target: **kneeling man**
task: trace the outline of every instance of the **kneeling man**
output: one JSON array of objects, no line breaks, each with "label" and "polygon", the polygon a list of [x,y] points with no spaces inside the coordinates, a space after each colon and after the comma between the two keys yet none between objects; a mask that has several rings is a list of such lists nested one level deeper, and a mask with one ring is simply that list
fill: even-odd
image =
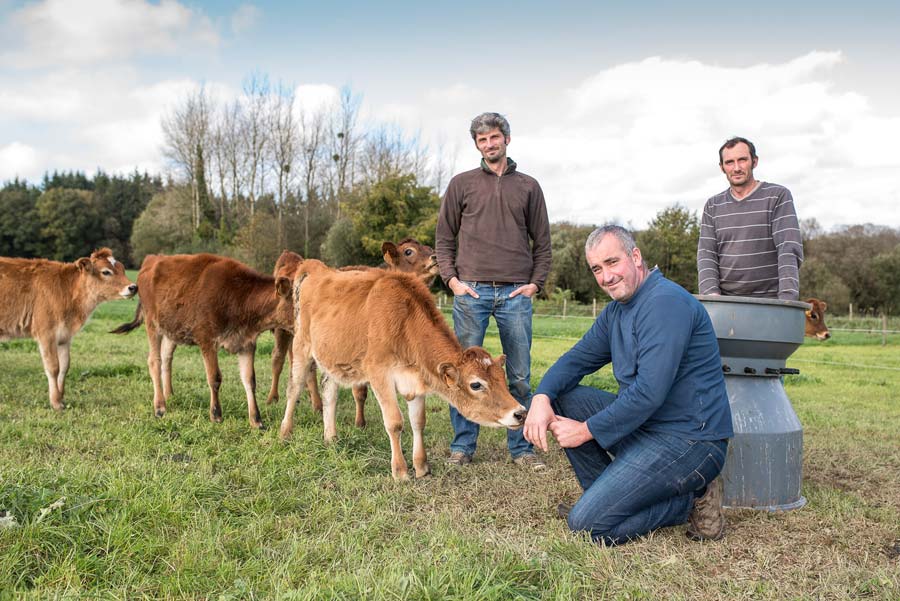
[{"label": "kneeling man", "polygon": [[[721,480],[716,478],[724,465],[728,440],[734,434],[716,337],[706,310],[693,296],[655,269],[648,270],[631,234],[620,226],[601,226],[588,237],[585,247],[586,259],[600,287],[613,299],[581,340],[548,370],[534,396],[524,429],[525,438],[546,452],[548,429],[564,449],[584,492],[573,507],[559,506],[573,531],[588,531],[593,539],[613,546],[660,528],[690,522],[687,535],[696,540],[721,538],[724,533]],[[611,362],[619,388],[618,395],[578,384],[582,378]]]}]

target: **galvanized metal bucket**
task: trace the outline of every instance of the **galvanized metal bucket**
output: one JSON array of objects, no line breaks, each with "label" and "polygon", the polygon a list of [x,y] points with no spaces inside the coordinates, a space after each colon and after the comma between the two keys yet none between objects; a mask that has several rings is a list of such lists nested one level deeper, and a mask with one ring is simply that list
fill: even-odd
[{"label": "galvanized metal bucket", "polygon": [[803,438],[802,427],[782,384],[782,375],[800,373],[795,369],[786,368],[786,359],[804,342],[805,312],[811,306],[802,302],[727,296],[701,295],[697,297],[710,315],[718,341],[735,434],[730,443],[722,476],[724,484],[724,505],[728,507],[775,511],[796,509],[806,504],[806,499],[801,495]]}]

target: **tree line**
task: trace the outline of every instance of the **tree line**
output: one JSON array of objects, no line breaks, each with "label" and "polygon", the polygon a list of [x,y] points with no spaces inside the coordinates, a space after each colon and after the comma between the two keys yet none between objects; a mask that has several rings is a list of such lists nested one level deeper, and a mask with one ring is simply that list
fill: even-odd
[{"label": "tree line", "polygon": [[[264,75],[247,78],[240,96],[228,102],[215,100],[204,88],[185,96],[163,118],[164,152],[175,172],[169,179],[136,172],[127,177],[99,172],[92,177],[76,172],[47,174],[38,186],[17,179],[0,187],[0,256],[44,257],[69,261],[106,245],[129,267],[136,267],[150,253],[216,252],[237,258],[267,272],[285,247],[336,266],[379,263],[381,242],[410,236],[432,246],[441,191],[453,170],[441,148],[429,149],[391,125],[361,121],[359,96],[346,87],[333,102],[307,109],[285,85],[271,85]],[[816,296],[828,301],[832,311],[845,311],[851,302],[858,311],[896,312],[900,298],[900,230],[870,224],[845,226],[826,233],[813,218],[802,223],[806,259],[801,269],[801,298]],[[677,203],[659,212],[646,228],[634,233],[649,265],[658,265],[666,277],[697,293],[696,251],[700,228],[697,214]],[[595,225],[551,224],[553,264],[543,295],[589,303],[603,298],[584,260],[583,242]]]}]

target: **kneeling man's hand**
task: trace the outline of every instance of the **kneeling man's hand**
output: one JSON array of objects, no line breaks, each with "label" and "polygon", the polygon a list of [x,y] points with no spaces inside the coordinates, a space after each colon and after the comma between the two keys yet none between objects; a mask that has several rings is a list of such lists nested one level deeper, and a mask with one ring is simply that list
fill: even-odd
[{"label": "kneeling man's hand", "polygon": [[594,438],[588,428],[586,422],[579,421],[563,417],[557,417],[555,421],[549,425],[549,429],[561,447],[566,448],[574,448]]},{"label": "kneeling man's hand", "polygon": [[547,431],[548,427],[557,417],[553,411],[549,397],[543,394],[538,394],[532,398],[531,403],[524,426],[523,435],[530,442],[545,452],[548,450],[547,437]]}]

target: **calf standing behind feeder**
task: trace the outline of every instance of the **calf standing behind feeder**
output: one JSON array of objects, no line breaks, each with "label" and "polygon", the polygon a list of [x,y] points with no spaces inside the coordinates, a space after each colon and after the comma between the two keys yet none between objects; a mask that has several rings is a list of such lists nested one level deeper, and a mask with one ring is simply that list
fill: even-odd
[{"label": "calf standing behind feeder", "polygon": [[[413,460],[417,478],[430,473],[423,440],[426,392],[437,393],[460,411],[467,419],[486,426],[518,428],[525,422],[526,410],[509,392],[503,367],[505,356],[494,359],[481,347],[462,348],[438,310],[430,293],[420,279],[409,274],[377,270],[342,272],[334,270],[315,260],[306,260],[297,270],[294,281],[294,301],[298,308],[294,330],[292,376],[293,382],[302,382],[315,361],[327,376],[323,392],[324,439],[329,443],[336,436],[335,411],[339,383],[350,386],[369,383],[380,405],[385,427],[391,442],[391,469],[394,479],[408,479],[408,469],[400,444],[403,417],[398,406],[397,393],[406,398],[413,435]],[[293,385],[289,390],[280,434],[283,440],[291,435],[299,387]]]},{"label": "calf standing behind feeder", "polygon": [[[429,287],[439,272],[435,253],[431,246],[422,244],[413,238],[406,238],[395,244],[389,241],[383,243],[382,248],[384,262],[380,269],[413,274],[421,279]],[[275,339],[272,360],[272,382],[267,401],[268,405],[278,400],[278,385],[285,357],[289,353],[292,337],[290,332],[283,329],[277,329],[273,332]],[[360,428],[365,427],[366,423],[364,412],[368,386],[364,384],[353,386],[352,390],[356,406],[355,424]],[[315,364],[307,376],[306,387],[309,392],[311,404],[315,411],[322,412],[322,403],[318,388]],[[363,271],[377,268],[365,266],[340,267],[339,271]]]}]

